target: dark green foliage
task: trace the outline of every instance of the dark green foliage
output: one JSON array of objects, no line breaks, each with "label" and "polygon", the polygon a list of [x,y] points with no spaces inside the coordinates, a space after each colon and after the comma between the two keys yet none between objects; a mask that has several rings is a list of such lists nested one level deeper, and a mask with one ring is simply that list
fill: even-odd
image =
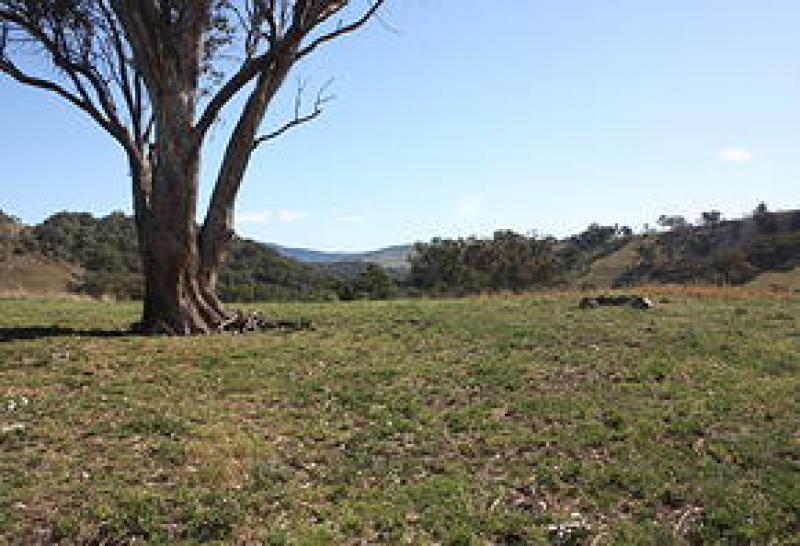
[{"label": "dark green foliage", "polygon": [[789,215],[789,231],[800,231],[800,210],[795,210],[797,211],[792,211]]},{"label": "dark green foliage", "polygon": [[[0,211],[0,259],[6,259],[13,254],[38,253],[51,259],[80,265],[84,272],[73,287],[74,291],[96,297],[111,296],[121,299],[140,299],[143,294],[142,271],[135,225],[132,218],[118,211],[99,219],[87,213],[57,213],[31,229],[19,224],[16,218]],[[233,240],[228,261],[221,270],[219,287],[221,298],[227,302],[274,301],[318,301],[338,298],[340,294],[365,293],[365,297],[380,298],[393,292],[394,281],[380,267],[363,264],[326,264],[324,268],[311,266],[283,256],[267,245],[238,237]]]},{"label": "dark green foliage", "polygon": [[765,203],[761,202],[756,208],[753,213],[753,219],[757,226],[759,231],[763,234],[775,234],[779,229],[778,216],[774,213],[769,211]]},{"label": "dark green foliage", "polygon": [[604,245],[621,235],[630,234],[630,229],[625,226],[621,228],[617,225],[611,226],[603,226],[596,223],[592,223],[582,232],[569,238],[569,241],[575,246],[583,250],[595,249]]},{"label": "dark green foliage", "polygon": [[559,261],[554,251],[554,240],[549,238],[541,239],[534,236],[526,236],[509,231],[496,231],[492,239],[465,238],[455,239],[434,239],[429,243],[417,243],[416,254],[411,260],[412,267],[410,283],[416,287],[440,293],[471,293],[496,290],[521,290],[539,286],[551,285],[556,282],[561,269]]},{"label": "dark green foliage", "polygon": [[719,224],[722,219],[722,215],[720,211],[712,210],[712,211],[701,212],[701,222],[706,226],[711,228],[715,227]]},{"label": "dark green foliage", "polygon": [[17,217],[11,215],[0,209],[0,260],[4,260],[13,255],[24,254],[31,251],[35,247],[35,243],[29,231],[20,221]]},{"label": "dark green foliage", "polygon": [[701,219],[702,225],[691,226],[673,216],[662,216],[658,223],[670,230],[648,236],[650,240],[640,245],[640,262],[627,270],[614,281],[614,287],[645,282],[666,283],[694,283],[743,284],[750,281],[763,271],[788,270],[800,264],[800,211],[770,212],[762,202],[754,211],[751,218],[723,221],[718,211],[703,212]]},{"label": "dark green foliage", "polygon": [[356,297],[372,299],[387,299],[393,296],[397,293],[397,286],[394,280],[388,272],[383,268],[374,264],[368,264],[365,270],[362,271],[352,284]]},{"label": "dark green foliage", "polygon": [[657,222],[659,226],[672,230],[677,230],[689,228],[689,224],[683,216],[677,215],[661,215]]},{"label": "dark green foliage", "polygon": [[691,254],[703,257],[708,256],[714,246],[713,239],[709,233],[696,231],[692,231],[690,236],[685,238],[684,243],[686,246],[686,250]]},{"label": "dark green foliage", "polygon": [[223,301],[253,302],[260,301],[306,301],[349,300],[366,298],[373,299],[384,299],[392,296],[398,290],[395,281],[385,269],[375,264],[348,262],[339,262],[309,265],[281,255],[270,247],[250,240],[235,238],[229,258],[220,275],[220,290]]},{"label": "dark green foliage", "polygon": [[751,262],[758,267],[764,269],[780,269],[793,267],[797,263],[800,256],[800,232],[792,232],[788,233],[767,234],[756,237],[753,242],[749,250],[749,257]]},{"label": "dark green foliage", "polygon": [[0,209],[0,226],[11,224],[13,225],[21,223],[20,222],[19,218],[16,217],[5,212],[4,210]]},{"label": "dark green foliage", "polygon": [[637,252],[639,256],[641,264],[646,265],[651,265],[654,261],[657,254],[657,250],[655,245],[652,241],[646,240],[641,243],[637,248]]},{"label": "dark green foliage", "polygon": [[716,280],[718,284],[742,284],[752,279],[759,271],[748,259],[747,253],[739,249],[722,249],[717,251],[712,255],[710,266],[717,276]]},{"label": "dark green foliage", "polygon": [[62,212],[50,217],[31,230],[39,252],[52,259],[70,262],[81,266],[86,271],[79,283],[74,287],[76,291],[97,297],[107,295],[127,299],[140,298],[143,292],[141,267],[135,226],[132,219],[119,212],[115,212],[105,217],[95,219],[91,214]]},{"label": "dark green foliage", "polygon": [[631,227],[618,225],[606,226],[592,223],[582,232],[567,238],[562,246],[557,252],[562,269],[570,271],[574,276],[587,272],[593,262],[618,250],[628,243],[633,235]]},{"label": "dark green foliage", "polygon": [[329,299],[334,296],[337,285],[337,280],[313,267],[282,256],[267,246],[247,239],[235,238],[232,243],[229,257],[220,274],[220,294],[223,301],[279,301],[316,300]]},{"label": "dark green foliage", "polygon": [[[0,211],[0,261],[14,254],[38,253],[51,259],[75,264],[83,268],[83,274],[73,287],[74,291],[96,297],[111,296],[121,299],[140,299],[143,294],[142,271],[134,220],[119,211],[98,219],[88,213],[59,212],[31,229],[19,223],[16,218]],[[393,278],[379,266],[365,263],[330,263],[323,266],[312,266],[281,255],[272,247],[250,240],[235,237],[232,242],[229,257],[221,271],[219,287],[221,299],[228,302],[279,301],[319,301],[339,298],[351,300],[355,297],[386,298],[396,290]]]},{"label": "dark green foliage", "polygon": [[115,212],[105,217],[96,219],[90,213],[76,213],[62,212],[53,215],[32,229],[40,251],[51,258],[77,262],[88,269],[98,270],[103,269],[116,269],[137,270],[140,266],[137,251],[138,247],[135,227],[132,219],[119,212]]},{"label": "dark green foliage", "polygon": [[[647,283],[694,283],[745,284],[764,271],[790,269],[800,263],[800,211],[771,212],[762,203],[749,218],[723,221],[718,211],[703,212],[702,225],[693,226],[678,216],[662,216],[658,222],[669,230],[635,235],[627,226],[591,224],[584,231],[561,240],[498,230],[491,238],[434,239],[428,243],[418,243],[410,260],[412,267],[409,273],[356,261],[306,264],[285,256],[269,245],[235,236],[228,259],[220,273],[219,292],[225,302],[354,300],[359,299],[386,299],[394,296],[453,295],[509,290],[516,291],[552,286],[578,280],[591,271],[597,261],[630,245],[637,253],[610,278],[613,286]],[[95,297],[110,296],[120,299],[141,299],[143,287],[137,237],[133,220],[119,211],[98,219],[87,213],[57,213],[35,227],[24,226],[12,215],[0,210],[0,261],[36,255],[79,266],[81,272],[71,289]]]},{"label": "dark green foliage", "polygon": [[143,295],[143,285],[141,275],[137,272],[103,269],[99,270],[86,270],[80,283],[75,285],[76,291],[98,298],[105,296],[112,296],[123,299],[141,299]]}]

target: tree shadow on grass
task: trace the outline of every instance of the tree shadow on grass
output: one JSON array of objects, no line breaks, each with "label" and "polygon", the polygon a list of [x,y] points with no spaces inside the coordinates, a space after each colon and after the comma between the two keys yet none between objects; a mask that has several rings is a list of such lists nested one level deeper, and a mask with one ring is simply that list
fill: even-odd
[{"label": "tree shadow on grass", "polygon": [[[132,324],[128,329],[111,330],[107,329],[78,329],[54,325],[45,325],[8,327],[0,327],[0,343],[24,340],[34,340],[61,337],[114,338],[131,336],[152,335],[137,322]],[[291,332],[315,329],[311,321],[305,318],[294,320],[268,319],[257,313],[239,313],[234,321],[230,322],[220,333],[247,334],[271,331]]]},{"label": "tree shadow on grass", "polygon": [[42,325],[40,326],[0,327],[0,343],[24,340],[33,340],[57,337],[75,336],[80,337],[112,338],[136,335],[135,331],[129,330],[77,329],[54,325],[46,326]]}]

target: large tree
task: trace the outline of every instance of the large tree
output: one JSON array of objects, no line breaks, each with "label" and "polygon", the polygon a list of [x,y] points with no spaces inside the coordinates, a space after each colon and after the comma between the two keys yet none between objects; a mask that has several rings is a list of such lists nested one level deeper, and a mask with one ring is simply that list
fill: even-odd
[{"label": "large tree", "polygon": [[[216,295],[217,276],[233,233],[234,202],[252,154],[260,144],[318,115],[325,98],[321,92],[305,110],[298,90],[294,115],[266,135],[259,132],[268,109],[294,66],[326,43],[357,30],[375,16],[384,0],[0,0],[0,71],[21,83],[52,92],[86,113],[122,147],[128,159],[132,181],[134,210],[145,279],[142,324],[146,331],[179,334],[206,333],[221,329],[230,318]],[[240,107],[215,180],[209,206],[201,225],[197,224],[201,150],[213,124],[232,101]]]}]

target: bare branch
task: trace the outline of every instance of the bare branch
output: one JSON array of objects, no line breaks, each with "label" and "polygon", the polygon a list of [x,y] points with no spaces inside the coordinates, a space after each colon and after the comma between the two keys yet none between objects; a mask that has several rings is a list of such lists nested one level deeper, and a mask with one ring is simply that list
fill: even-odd
[{"label": "bare branch", "polygon": [[[385,0],[375,0],[370,7],[361,17],[346,25],[340,24],[335,30],[318,37],[309,44],[301,49],[297,55],[298,59],[305,57],[321,45],[347,34],[354,32],[368,22],[378,11],[385,2]],[[325,18],[330,17],[331,13],[326,13]]]},{"label": "bare branch", "polygon": [[55,93],[86,113],[97,123],[113,137],[131,154],[136,154],[137,150],[132,144],[125,131],[107,119],[103,115],[91,102],[86,99],[85,91],[79,96],[69,91],[62,86],[54,82],[33,76],[24,72],[8,60],[0,60],[0,71],[7,74],[20,83]]},{"label": "bare branch", "polygon": [[[284,0],[270,0],[263,4],[264,18],[269,28],[268,32],[270,47],[264,54],[246,59],[235,74],[228,79],[207,104],[196,125],[198,145],[227,103],[240,91],[260,74],[270,70],[277,70],[276,65],[279,61],[292,63],[309,54],[321,44],[357,30],[379,11],[385,0],[375,0],[360,18],[346,25],[339,25],[336,30],[320,36],[302,49],[297,49],[302,41],[315,27],[324,22],[348,4],[343,0],[329,0],[325,2],[316,2],[309,0],[297,1],[293,9],[289,9],[289,3]],[[291,14],[291,26],[286,29]]]},{"label": "bare branch", "polygon": [[388,32],[395,35],[401,35],[403,34],[402,30],[388,21],[385,17],[379,13],[375,15],[375,20]]},{"label": "bare branch", "polygon": [[128,114],[136,141],[141,143],[142,137],[142,104],[136,97],[133,89],[135,85],[128,70],[129,57],[126,53],[121,30],[111,10],[106,1],[100,1],[100,8],[108,28],[113,51],[116,57],[111,70],[119,87],[128,110]]},{"label": "bare branch", "polygon": [[258,137],[254,143],[253,148],[255,148],[267,141],[277,138],[293,128],[311,121],[313,120],[323,113],[321,109],[315,109],[307,115],[296,117],[278,129],[265,135]]},{"label": "bare branch", "polygon": [[279,26],[279,22],[276,17],[275,8],[275,0],[270,0],[263,8],[265,11],[265,16],[269,29],[268,37],[271,46],[274,46],[280,38],[280,34],[281,30]]},{"label": "bare branch", "polygon": [[279,137],[288,131],[294,128],[309,122],[320,116],[323,112],[323,106],[334,99],[334,95],[326,94],[327,89],[332,85],[333,81],[332,79],[326,82],[319,90],[317,94],[311,110],[305,114],[301,114],[302,104],[302,99],[305,88],[305,83],[301,81],[298,84],[298,88],[295,96],[294,115],[293,119],[287,122],[279,128],[264,135],[258,137],[254,140],[253,149],[268,141]]},{"label": "bare branch", "polygon": [[273,61],[273,51],[271,48],[267,53],[247,61],[239,69],[217,92],[205,108],[196,125],[196,130],[200,140],[212,125],[222,109],[237,93],[263,71],[267,69]]},{"label": "bare branch", "polygon": [[[62,72],[75,88],[74,92],[55,82],[34,76],[24,71],[5,55],[1,60],[0,71],[7,73],[18,82],[54,92],[87,113],[131,154],[136,154],[137,150],[128,130],[118,116],[109,82],[99,71],[98,61],[105,62],[107,67],[113,64],[108,58],[103,58],[103,51],[86,27],[78,27],[67,30],[56,25],[47,25],[33,13],[3,8],[0,12],[0,19],[4,24],[4,43],[7,39],[10,26],[43,48],[57,68]],[[82,18],[78,24],[92,24]]]},{"label": "bare branch", "polygon": [[[85,111],[92,106],[85,102],[83,98],[79,97],[58,84],[51,81],[35,77],[25,73],[12,63],[6,60],[0,59],[0,71],[7,74],[20,83],[32,86],[41,89],[53,92],[67,100],[74,105]],[[100,115],[95,109],[94,112],[90,112],[94,118],[94,114]]]}]

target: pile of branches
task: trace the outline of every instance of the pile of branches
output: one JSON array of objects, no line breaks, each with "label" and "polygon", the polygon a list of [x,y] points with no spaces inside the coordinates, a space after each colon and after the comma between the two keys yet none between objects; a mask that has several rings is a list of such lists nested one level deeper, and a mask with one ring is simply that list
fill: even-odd
[{"label": "pile of branches", "polygon": [[237,310],[228,320],[221,324],[220,328],[220,332],[229,332],[241,334],[245,333],[260,332],[271,330],[280,330],[293,331],[312,330],[313,326],[310,320],[303,318],[293,320],[279,319],[272,319],[268,318],[259,312],[248,312]]},{"label": "pile of branches", "polygon": [[580,300],[579,304],[579,308],[584,309],[592,309],[607,306],[625,306],[640,309],[649,309],[654,307],[653,303],[649,298],[637,295],[601,295],[596,297],[585,297]]}]

